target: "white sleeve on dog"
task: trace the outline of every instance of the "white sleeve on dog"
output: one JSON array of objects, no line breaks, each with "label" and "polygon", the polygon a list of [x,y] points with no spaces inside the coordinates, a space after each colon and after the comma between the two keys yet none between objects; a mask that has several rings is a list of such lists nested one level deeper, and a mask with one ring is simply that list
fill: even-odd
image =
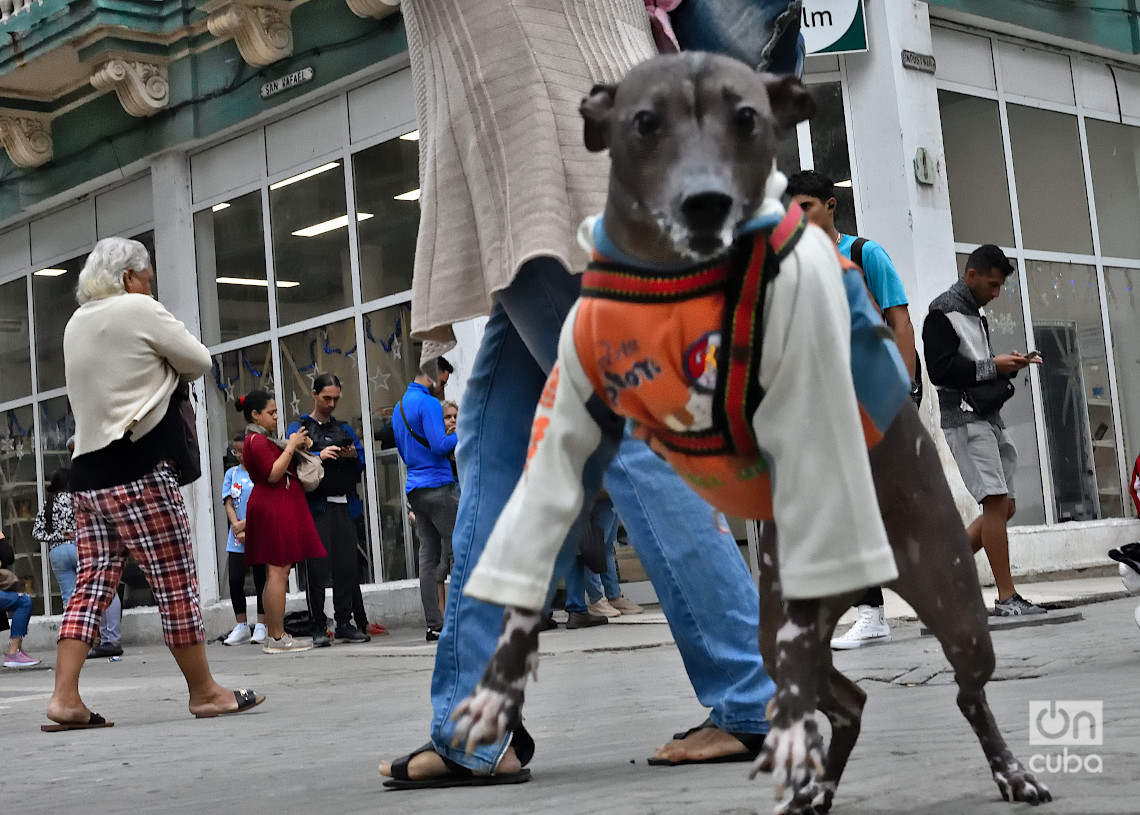
[{"label": "white sleeve on dog", "polygon": [[[543,608],[559,551],[584,502],[582,475],[590,455],[600,446],[602,432],[585,407],[594,390],[582,367],[574,345],[573,328],[578,308],[573,306],[561,331],[556,369],[548,380],[534,418],[528,464],[496,524],[483,552],[464,589],[466,595],[486,602],[538,611]],[[548,397],[554,384],[553,401]]]},{"label": "white sleeve on dog", "polygon": [[835,248],[821,230],[810,227],[781,267],[768,292],[760,375],[765,394],[752,420],[758,443],[772,464],[773,511],[778,531],[781,580],[784,594],[791,599],[816,598],[892,581],[898,575],[878,508],[850,366],[850,314]]}]

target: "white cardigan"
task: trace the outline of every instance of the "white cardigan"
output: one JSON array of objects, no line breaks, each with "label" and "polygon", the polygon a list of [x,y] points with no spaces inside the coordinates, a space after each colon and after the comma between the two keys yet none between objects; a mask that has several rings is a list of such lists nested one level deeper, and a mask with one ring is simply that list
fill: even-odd
[{"label": "white cardigan", "polygon": [[209,371],[212,363],[209,351],[158,300],[143,294],[123,294],[85,303],[74,312],[63,331],[66,385],[76,423],[75,456],[100,450],[132,431],[133,440],[148,434],[161,420],[180,377],[190,381]]}]

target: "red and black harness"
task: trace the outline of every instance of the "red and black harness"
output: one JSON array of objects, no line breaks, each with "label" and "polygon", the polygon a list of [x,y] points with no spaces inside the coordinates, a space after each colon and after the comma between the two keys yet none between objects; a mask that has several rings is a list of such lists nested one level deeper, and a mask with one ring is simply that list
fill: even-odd
[{"label": "red and black harness", "polygon": [[749,455],[759,453],[750,421],[764,395],[759,379],[763,332],[762,328],[767,288],[779,272],[781,262],[794,250],[808,222],[798,206],[793,204],[783,219],[774,226],[746,233],[735,241],[728,253],[711,261],[672,271],[650,270],[623,263],[600,261],[590,263],[582,278],[582,296],[624,302],[658,304],[691,300],[722,291],[725,298],[721,344],[717,351],[717,369],[712,428],[692,433],[678,433],[659,427],[652,434],[669,449],[686,455]]}]

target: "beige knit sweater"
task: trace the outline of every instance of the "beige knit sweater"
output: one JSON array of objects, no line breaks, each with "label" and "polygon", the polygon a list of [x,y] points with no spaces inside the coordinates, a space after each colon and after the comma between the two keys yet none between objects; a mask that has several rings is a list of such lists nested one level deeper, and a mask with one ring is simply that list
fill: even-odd
[{"label": "beige knit sweater", "polygon": [[553,256],[576,273],[587,259],[575,242],[576,227],[585,216],[602,211],[607,184],[608,157],[586,152],[578,104],[595,83],[618,80],[630,67],[655,53],[643,0],[403,0],[420,134],[421,217],[413,280],[412,329],[419,338],[444,344],[432,347],[437,354],[454,342],[451,324],[489,313],[494,293],[508,286],[524,261],[543,256]]},{"label": "beige knit sweater", "polygon": [[130,431],[134,440],[146,435],[161,421],[180,377],[192,381],[210,370],[212,362],[209,351],[158,300],[143,294],[120,294],[82,304],[69,319],[64,332],[65,379],[76,425],[76,456],[100,450]]}]

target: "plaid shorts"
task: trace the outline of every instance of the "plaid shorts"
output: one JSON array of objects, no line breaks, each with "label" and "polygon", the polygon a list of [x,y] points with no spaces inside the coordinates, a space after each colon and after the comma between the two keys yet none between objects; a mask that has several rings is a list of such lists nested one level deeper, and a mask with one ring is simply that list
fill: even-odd
[{"label": "plaid shorts", "polygon": [[99,621],[120,582],[125,552],[129,552],[144,572],[158,605],[166,644],[171,648],[203,645],[205,639],[188,517],[175,475],[162,463],[153,472],[128,484],[105,489],[75,492],[74,500],[77,528],[78,569],[75,590],[65,611],[58,639],[75,639],[90,643],[97,641]]}]

